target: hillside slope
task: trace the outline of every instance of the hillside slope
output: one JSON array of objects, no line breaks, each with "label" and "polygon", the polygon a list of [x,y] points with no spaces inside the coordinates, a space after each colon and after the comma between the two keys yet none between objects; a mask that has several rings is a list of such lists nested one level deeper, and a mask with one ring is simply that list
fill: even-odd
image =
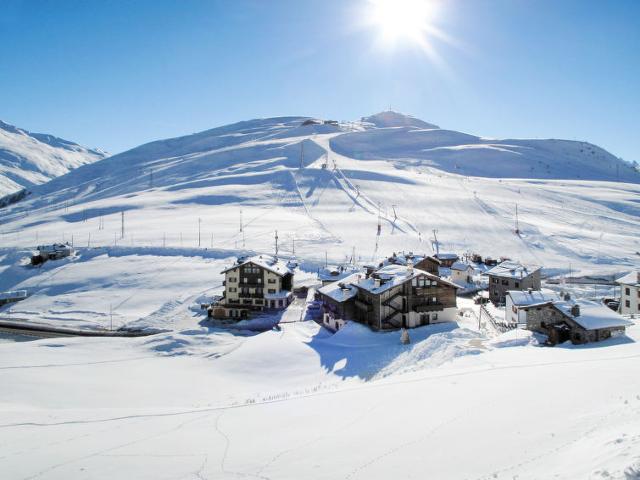
[{"label": "hillside slope", "polygon": [[75,143],[46,134],[32,133],[0,121],[0,197],[17,191],[23,188],[27,188],[44,183],[55,177],[62,175],[79,166],[99,160],[107,156],[104,152],[85,148]]},{"label": "hillside slope", "polygon": [[[374,261],[394,250],[432,251],[432,231],[437,229],[442,248],[459,252],[474,251],[495,257],[506,256],[541,264],[558,272],[565,270],[622,271],[640,262],[640,175],[611,154],[589,144],[556,140],[490,140],[437,127],[412,117],[386,112],[351,123],[302,125],[306,117],[284,117],[246,121],[183,137],[154,142],[77,169],[36,188],[28,198],[3,210],[4,244],[20,246],[39,241],[69,240],[92,245],[177,246],[272,251],[275,229],[279,232],[281,253],[324,259],[324,253],[337,260],[351,254],[354,247],[361,262]],[[513,234],[517,204],[521,235]],[[376,237],[378,217],[381,223],[381,236]]]}]

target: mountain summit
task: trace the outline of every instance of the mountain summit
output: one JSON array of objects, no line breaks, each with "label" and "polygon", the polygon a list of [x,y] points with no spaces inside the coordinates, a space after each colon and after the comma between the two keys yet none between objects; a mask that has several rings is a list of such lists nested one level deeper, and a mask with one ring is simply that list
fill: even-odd
[{"label": "mountain summit", "polygon": [[390,111],[381,112],[361,119],[362,122],[371,124],[377,128],[400,127],[414,127],[426,129],[436,129],[441,128],[436,125],[428,123],[412,116],[389,110]]},{"label": "mountain summit", "polygon": [[106,153],[96,149],[88,149],[73,142],[47,134],[33,133],[6,123],[0,120],[0,197],[14,192],[23,188],[27,188],[44,183],[55,177],[62,175],[77,167],[106,157]]}]

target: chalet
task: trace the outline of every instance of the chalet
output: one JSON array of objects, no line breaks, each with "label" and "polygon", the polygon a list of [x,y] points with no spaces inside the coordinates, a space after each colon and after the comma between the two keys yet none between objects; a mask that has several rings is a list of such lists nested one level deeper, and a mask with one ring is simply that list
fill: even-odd
[{"label": "chalet", "polygon": [[456,284],[462,286],[473,283],[473,276],[475,271],[474,267],[468,264],[461,262],[456,262],[450,267],[451,273],[451,281]]},{"label": "chalet", "polygon": [[318,290],[319,295],[322,302],[322,324],[331,330],[336,331],[340,329],[349,319],[353,319],[355,315],[355,304],[354,300],[357,295],[357,289],[354,285],[360,282],[365,276],[359,273],[354,273],[338,281],[326,285]]},{"label": "chalet", "polygon": [[555,344],[570,340],[575,344],[601,341],[613,337],[624,335],[626,327],[634,324],[598,302],[579,300],[577,301],[560,301],[528,306],[527,328],[547,335],[550,343]]},{"label": "chalet", "polygon": [[241,258],[232,266],[222,272],[225,276],[224,284],[225,288],[223,299],[212,310],[212,317],[247,317],[251,311],[259,311],[273,309],[281,309],[287,307],[292,300],[293,272],[287,263],[267,255],[260,255],[247,258]]},{"label": "chalet", "polygon": [[489,294],[491,302],[497,305],[504,305],[506,301],[506,296],[508,291],[519,290],[521,291],[530,289],[535,290],[539,290],[541,285],[540,273],[541,267],[536,267],[528,266],[512,261],[504,261],[485,273],[489,276]]},{"label": "chalet", "polygon": [[459,258],[457,254],[453,253],[437,253],[433,256],[440,261],[442,267],[450,268],[453,264],[459,260]]},{"label": "chalet", "polygon": [[343,321],[352,320],[366,324],[375,330],[415,327],[432,323],[454,321],[457,312],[456,293],[458,286],[437,276],[415,268],[410,260],[407,265],[387,265],[365,275],[358,274],[320,289],[320,294],[323,301],[323,311],[329,323],[337,318]]},{"label": "chalet", "polygon": [[621,287],[621,296],[619,310],[620,314],[640,314],[640,271],[634,271],[616,281]]},{"label": "chalet", "polygon": [[37,252],[32,256],[31,261],[32,265],[38,265],[50,260],[56,260],[71,256],[74,252],[74,249],[68,244],[53,244],[49,245],[37,246]]},{"label": "chalet", "polygon": [[551,302],[560,300],[559,295],[552,291],[547,289],[539,290],[534,290],[530,289],[525,291],[514,290],[506,292],[505,319],[507,323],[514,324],[527,324],[528,313],[530,309],[541,305],[545,305]]},{"label": "chalet", "polygon": [[434,275],[439,276],[439,268],[441,265],[441,261],[432,256],[424,255],[414,255],[413,252],[406,253],[402,252],[397,254],[395,253],[385,261],[382,266],[387,265],[407,265],[409,260],[413,263],[414,268],[425,271]]}]

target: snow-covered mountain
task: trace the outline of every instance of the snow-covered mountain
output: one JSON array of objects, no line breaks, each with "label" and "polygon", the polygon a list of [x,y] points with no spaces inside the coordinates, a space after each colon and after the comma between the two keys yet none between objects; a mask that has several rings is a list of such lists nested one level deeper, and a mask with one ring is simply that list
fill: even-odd
[{"label": "snow-covered mountain", "polygon": [[79,166],[99,160],[106,156],[105,152],[85,148],[75,143],[46,134],[32,133],[0,121],[0,197],[17,191],[23,188],[27,188],[44,183],[55,177],[62,175]]},{"label": "snow-covered mountain", "polygon": [[[3,210],[5,242],[23,245],[25,241],[77,239],[95,244],[162,245],[272,251],[274,229],[279,231],[281,252],[303,256],[344,258],[355,247],[361,261],[371,261],[396,250],[431,251],[432,230],[437,230],[442,249],[461,252],[469,250],[496,257],[508,256],[540,264],[557,271],[580,268],[588,270],[616,270],[640,262],[640,175],[624,162],[600,148],[587,143],[561,140],[493,140],[445,129],[396,112],[385,112],[353,122],[308,121],[308,117],[284,117],[246,121],[187,136],[153,142],[89,165],[85,165],[36,188],[28,198]],[[126,212],[125,238],[120,241],[122,212]],[[517,204],[520,235],[513,234]],[[376,235],[379,216],[382,225],[380,238]]]}]

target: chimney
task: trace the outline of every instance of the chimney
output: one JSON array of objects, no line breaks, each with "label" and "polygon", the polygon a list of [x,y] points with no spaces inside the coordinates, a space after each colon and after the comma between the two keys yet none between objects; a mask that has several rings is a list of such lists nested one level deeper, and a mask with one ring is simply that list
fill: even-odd
[{"label": "chimney", "polygon": [[378,278],[374,278],[374,288],[379,288],[380,286],[380,279]]},{"label": "chimney", "polygon": [[410,257],[407,261],[407,275],[410,276],[413,274],[413,261]]},{"label": "chimney", "polygon": [[574,317],[579,317],[580,315],[580,307],[578,304],[574,304],[571,309],[571,315]]},{"label": "chimney", "polygon": [[569,293],[565,293],[564,296],[564,300],[566,301],[570,301],[571,299],[571,297]]}]

